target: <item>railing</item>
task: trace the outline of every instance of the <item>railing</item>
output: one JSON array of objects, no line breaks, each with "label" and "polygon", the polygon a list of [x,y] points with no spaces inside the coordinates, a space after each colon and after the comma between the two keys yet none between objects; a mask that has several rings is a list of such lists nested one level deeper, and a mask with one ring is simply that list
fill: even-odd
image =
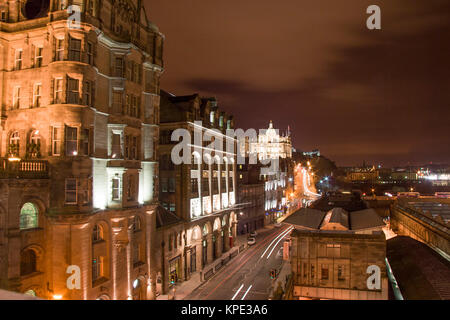
[{"label": "railing", "polygon": [[11,161],[10,159],[2,158],[0,161],[0,178],[14,178],[35,179],[39,179],[48,178],[48,173],[49,169],[48,162],[44,160],[16,160]]}]

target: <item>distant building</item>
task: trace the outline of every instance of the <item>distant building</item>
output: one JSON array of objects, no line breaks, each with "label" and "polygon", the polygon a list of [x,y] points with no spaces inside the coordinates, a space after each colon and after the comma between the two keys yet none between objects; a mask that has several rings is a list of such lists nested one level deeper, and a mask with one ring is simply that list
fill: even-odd
[{"label": "distant building", "polygon": [[258,160],[273,159],[279,159],[292,158],[292,148],[290,132],[284,135],[280,135],[277,130],[273,128],[273,124],[270,120],[269,127],[264,134],[259,134],[257,142],[250,142],[249,149],[250,147],[249,154],[257,154]]},{"label": "distant building", "polygon": [[303,156],[310,158],[320,157],[320,150],[316,149],[317,150],[313,150],[308,152],[302,152]]},{"label": "distant building", "polygon": [[[373,209],[349,212],[339,208],[335,208],[327,212],[306,208],[302,208],[284,220],[284,223],[290,224],[296,229],[291,233],[292,241],[292,253],[291,262],[293,282],[289,295],[294,299],[335,299],[358,300],[388,300],[388,283],[385,260],[386,254],[386,240],[381,228],[385,225]],[[368,287],[369,268],[374,268],[380,271],[380,287]]]}]

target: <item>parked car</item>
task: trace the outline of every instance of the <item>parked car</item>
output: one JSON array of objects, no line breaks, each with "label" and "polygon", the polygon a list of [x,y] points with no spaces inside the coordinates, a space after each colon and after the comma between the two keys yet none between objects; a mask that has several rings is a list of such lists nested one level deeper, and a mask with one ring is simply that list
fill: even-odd
[{"label": "parked car", "polygon": [[256,231],[252,231],[250,234],[250,237],[254,237],[253,238],[257,236],[257,232]]},{"label": "parked car", "polygon": [[281,223],[275,223],[274,226],[278,228],[282,226]]},{"label": "parked car", "polygon": [[256,239],[254,238],[248,238],[248,241],[247,242],[249,246],[254,245],[256,243]]}]

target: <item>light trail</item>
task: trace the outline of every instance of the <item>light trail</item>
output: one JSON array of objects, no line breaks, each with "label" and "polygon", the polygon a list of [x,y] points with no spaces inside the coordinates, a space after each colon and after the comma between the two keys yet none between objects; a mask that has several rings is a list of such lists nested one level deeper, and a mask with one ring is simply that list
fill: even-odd
[{"label": "light trail", "polygon": [[305,194],[319,197],[322,195],[313,192],[309,190],[307,181],[307,177],[310,178],[308,172],[307,174],[306,169],[302,169],[303,173],[303,186]]},{"label": "light trail", "polygon": [[273,247],[269,254],[268,254],[267,258],[268,260],[274,250],[277,246],[278,244],[284,237],[284,236],[288,235],[286,234],[294,228],[292,227],[290,227],[287,231],[283,236],[283,237],[280,238]]},{"label": "light trail", "polygon": [[241,300],[244,300],[246,296],[252,287],[252,286],[251,284],[243,296]]},{"label": "light trail", "polygon": [[289,227],[288,229],[284,231],[280,234],[274,239],[272,241],[268,246],[261,256],[260,258],[263,258],[266,253],[270,248],[275,241],[279,238],[283,236],[283,234],[287,233],[288,232],[289,232],[292,227]]},{"label": "light trail", "polygon": [[231,300],[234,300],[241,290],[243,288],[244,284],[242,284],[234,295]]},{"label": "light trail", "polygon": [[[257,249],[258,249],[262,248],[265,244],[275,237],[276,233],[275,234],[271,234],[265,237],[263,241],[257,244],[252,253],[248,254],[244,253],[242,258],[240,259],[244,259],[242,263],[239,262],[243,260],[237,260],[240,261],[235,263],[241,263],[237,267],[228,274],[215,288],[210,291],[204,299],[206,300],[226,281],[230,278],[237,272],[239,271],[241,267],[258,252]],[[230,265],[228,265],[229,269]]]}]

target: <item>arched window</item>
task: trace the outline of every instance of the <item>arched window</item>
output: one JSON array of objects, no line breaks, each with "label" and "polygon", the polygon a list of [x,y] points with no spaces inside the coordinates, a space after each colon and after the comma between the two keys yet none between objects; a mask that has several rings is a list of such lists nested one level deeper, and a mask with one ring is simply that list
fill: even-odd
[{"label": "arched window", "polygon": [[36,228],[38,227],[38,210],[34,204],[29,202],[23,205],[20,212],[20,229],[22,230]]},{"label": "arched window", "polygon": [[30,137],[30,141],[33,145],[33,143],[37,145],[38,144],[40,144],[40,139],[39,130],[35,130],[31,133]]},{"label": "arched window", "polygon": [[206,225],[206,223],[203,227],[203,236],[206,236],[208,233],[208,229]]},{"label": "arched window", "polygon": [[21,255],[20,274],[22,276],[27,275],[33,273],[37,271],[36,266],[36,261],[37,259],[35,251],[31,249],[29,249],[24,251]]},{"label": "arched window", "polygon": [[29,143],[27,147],[27,156],[30,157],[36,158],[41,156],[40,150],[41,146],[41,138],[39,132],[39,130],[33,130],[30,135],[30,139]]},{"label": "arched window", "polygon": [[10,137],[9,144],[9,155],[14,156],[19,156],[19,148],[20,136],[18,131],[14,131],[11,135]]},{"label": "arched window", "polygon": [[93,243],[98,242],[104,240],[103,228],[100,225],[96,224],[93,229],[92,237],[92,241]]}]

